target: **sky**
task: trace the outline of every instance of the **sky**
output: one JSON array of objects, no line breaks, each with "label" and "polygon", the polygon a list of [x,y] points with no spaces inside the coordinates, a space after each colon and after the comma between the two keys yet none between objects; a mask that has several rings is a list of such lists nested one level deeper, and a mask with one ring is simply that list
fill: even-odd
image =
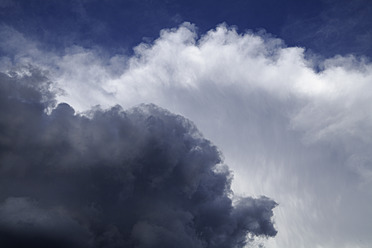
[{"label": "sky", "polygon": [[171,247],[366,248],[372,245],[372,111],[372,2],[368,0],[315,0],[311,1],[273,0],[196,1],[192,0],[78,0],[74,1],[0,0],[0,242],[8,247]]}]

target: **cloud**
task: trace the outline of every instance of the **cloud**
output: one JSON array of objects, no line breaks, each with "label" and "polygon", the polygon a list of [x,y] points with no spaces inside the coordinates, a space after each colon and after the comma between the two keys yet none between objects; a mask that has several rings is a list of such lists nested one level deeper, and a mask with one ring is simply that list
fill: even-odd
[{"label": "cloud", "polygon": [[4,247],[77,247],[87,247],[88,243],[84,240],[91,240],[91,235],[88,230],[66,213],[63,208],[45,209],[39,207],[37,200],[32,200],[25,197],[8,197],[0,207],[0,215],[2,220],[0,224],[0,238],[1,242]]},{"label": "cloud", "polygon": [[[275,239],[266,241],[268,247],[349,247],[368,247],[372,241],[368,232],[372,227],[366,216],[372,216],[370,207],[372,174],[370,151],[372,147],[370,131],[372,126],[369,107],[372,100],[371,87],[372,67],[368,59],[352,56],[338,56],[325,60],[310,56],[304,48],[286,46],[283,41],[264,33],[239,33],[232,27],[221,25],[200,36],[195,25],[186,23],[177,28],[163,30],[155,42],[141,44],[134,49],[134,56],[126,57],[122,55],[108,56],[99,49],[88,49],[74,46],[58,54],[37,50],[42,56],[20,50],[19,57],[9,54],[3,61],[4,72],[11,68],[23,75],[17,66],[30,62],[39,68],[48,71],[48,78],[55,82],[51,87],[64,89],[65,94],[56,96],[57,102],[68,102],[77,112],[85,112],[99,103],[104,109],[118,103],[127,109],[142,103],[152,103],[193,120],[205,137],[212,140],[223,152],[225,161],[234,172],[233,190],[237,196],[266,195],[276,200],[281,205],[274,209],[276,224],[279,231]],[[138,224],[135,230],[144,230],[154,227],[145,221]],[[138,231],[136,235],[144,240],[157,239],[150,235],[142,237]],[[29,45],[39,47],[36,41],[28,41]],[[154,232],[166,232],[159,227]],[[77,139],[75,147],[82,147]],[[181,216],[178,212],[172,214]]]},{"label": "cloud", "polygon": [[[246,243],[246,235],[265,236],[276,236],[276,231],[272,223],[273,209],[277,204],[267,197],[254,198],[246,197],[233,200],[233,193],[230,188],[232,176],[227,166],[223,164],[218,149],[201,135],[194,124],[180,115],[175,115],[155,105],[143,105],[124,111],[119,105],[106,110],[98,108],[90,110],[83,115],[76,114],[73,108],[64,102],[55,106],[54,95],[50,90],[50,82],[42,71],[29,67],[24,75],[14,73],[0,74],[0,126],[0,159],[1,163],[0,178],[0,240],[8,247],[111,247],[243,247]],[[56,107],[47,115],[47,108],[51,106]]]}]

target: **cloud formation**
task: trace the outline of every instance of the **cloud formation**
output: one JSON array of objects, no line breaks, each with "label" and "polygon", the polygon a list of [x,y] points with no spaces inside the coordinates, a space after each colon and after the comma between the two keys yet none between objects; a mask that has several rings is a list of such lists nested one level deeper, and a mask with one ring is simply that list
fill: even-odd
[{"label": "cloud formation", "polygon": [[[0,216],[0,240],[3,247],[166,247],[244,247],[247,234],[255,236],[275,236],[277,232],[272,223],[273,209],[277,204],[267,197],[253,198],[234,198],[230,187],[232,176],[227,166],[223,164],[218,149],[202,136],[193,123],[179,115],[175,115],[155,105],[143,105],[124,111],[119,105],[104,111],[97,107],[82,115],[76,114],[73,108],[65,103],[56,104],[49,79],[39,70],[29,67],[23,75],[15,73],[0,74]],[[48,115],[48,107],[55,107]]]},{"label": "cloud formation", "polygon": [[268,247],[369,247],[372,241],[370,236],[371,224],[372,175],[371,138],[372,122],[370,117],[372,66],[367,58],[351,56],[336,56],[325,61],[307,53],[304,48],[286,46],[283,41],[264,33],[240,33],[233,27],[221,25],[199,37],[196,26],[186,23],[177,28],[162,30],[159,38],[152,43],[143,43],[136,47],[134,56],[126,57],[122,55],[108,56],[99,49],[89,49],[76,46],[54,53],[43,50],[38,42],[29,39],[11,28],[3,29],[7,37],[18,36],[16,49],[3,38],[2,46],[5,51],[15,51],[2,59],[3,72],[12,68],[20,75],[28,74],[15,66],[31,64],[48,72],[48,77],[54,82],[53,87],[62,89],[66,93],[55,96],[58,102],[67,102],[78,111],[86,111],[99,104],[106,108],[118,103],[126,109],[141,103],[152,103],[191,119],[208,139],[212,140],[224,152],[225,162],[235,171],[232,188],[237,195],[267,195],[281,204],[274,209],[278,231],[277,237],[266,242]]}]

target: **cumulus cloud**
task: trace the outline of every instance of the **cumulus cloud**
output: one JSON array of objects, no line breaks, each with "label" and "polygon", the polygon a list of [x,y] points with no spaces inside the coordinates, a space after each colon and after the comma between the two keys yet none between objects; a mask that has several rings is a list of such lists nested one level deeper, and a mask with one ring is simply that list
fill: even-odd
[{"label": "cumulus cloud", "polygon": [[[131,58],[121,55],[109,56],[98,49],[71,47],[57,53],[42,51],[37,41],[23,40],[34,49],[28,54],[20,45],[16,52],[17,56],[10,54],[3,58],[2,69],[6,71],[15,66],[30,63],[49,72],[48,77],[57,83],[52,87],[61,88],[66,93],[56,96],[57,102],[67,102],[79,112],[87,111],[99,103],[105,108],[118,103],[127,108],[143,103],[153,103],[191,119],[207,138],[211,139],[223,151],[226,163],[234,170],[233,191],[239,195],[268,195],[281,204],[274,210],[279,231],[275,239],[267,242],[267,247],[368,247],[372,241],[368,232],[372,227],[367,217],[372,215],[370,207],[372,175],[371,139],[372,121],[370,117],[372,67],[367,58],[338,56],[325,60],[321,60],[308,54],[304,48],[286,46],[284,41],[264,33],[240,33],[233,27],[221,25],[199,37],[195,25],[186,23],[177,28],[162,30],[159,38],[152,43],[143,43],[136,47]],[[135,228],[142,231],[150,227],[143,221]],[[19,35],[16,31],[7,28],[8,36]],[[142,237],[147,240],[153,239],[152,235]],[[2,44],[6,47],[6,39]]]},{"label": "cumulus cloud", "polygon": [[[193,123],[179,115],[175,115],[155,105],[142,105],[125,111],[118,105],[107,110],[97,107],[82,115],[76,114],[73,108],[65,103],[56,104],[50,88],[51,83],[41,71],[30,67],[25,74],[14,73],[0,74],[0,148],[0,241],[6,247],[176,247],[242,247],[247,243],[246,235],[274,237],[277,232],[272,223],[273,209],[277,204],[267,197],[253,198],[234,198],[230,187],[232,178],[230,170],[223,164],[219,150],[202,136]],[[49,115],[46,108],[54,106]]]}]

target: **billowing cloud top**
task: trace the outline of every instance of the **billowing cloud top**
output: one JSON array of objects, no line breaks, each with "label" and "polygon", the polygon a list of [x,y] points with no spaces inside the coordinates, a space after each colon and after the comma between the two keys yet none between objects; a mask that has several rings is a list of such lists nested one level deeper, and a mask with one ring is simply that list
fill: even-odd
[{"label": "billowing cloud top", "polygon": [[155,247],[208,247],[213,248],[244,247],[247,234],[255,236],[275,236],[276,232],[271,219],[276,202],[265,197],[254,199],[249,197],[237,199],[233,205],[232,198],[233,194],[230,188],[231,174],[226,165],[222,164],[219,151],[199,133],[194,124],[181,116],[173,114],[154,105],[142,105],[124,112],[119,105],[107,110],[93,109],[84,116],[76,114],[72,107],[64,103],[59,104],[47,115],[47,108],[55,105],[54,94],[49,91],[50,82],[39,70],[29,68],[26,74],[0,74],[0,239],[2,247]]}]

